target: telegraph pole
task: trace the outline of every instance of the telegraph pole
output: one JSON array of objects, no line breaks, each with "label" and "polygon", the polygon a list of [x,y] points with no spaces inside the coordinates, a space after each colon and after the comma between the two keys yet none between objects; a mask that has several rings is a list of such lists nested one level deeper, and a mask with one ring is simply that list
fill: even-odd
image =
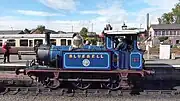
[{"label": "telegraph pole", "polygon": [[[147,31],[148,37],[150,36],[149,33],[149,13],[147,13]],[[149,48],[149,43],[147,39],[147,44],[148,42],[147,47],[147,55],[148,61],[150,58],[150,48],[149,50],[150,46]],[[148,38],[148,39],[149,39],[150,38]]]}]

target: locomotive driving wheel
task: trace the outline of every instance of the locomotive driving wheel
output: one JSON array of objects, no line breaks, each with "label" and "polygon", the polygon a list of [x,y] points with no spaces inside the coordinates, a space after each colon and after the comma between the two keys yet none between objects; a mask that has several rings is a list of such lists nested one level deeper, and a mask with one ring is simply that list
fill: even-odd
[{"label": "locomotive driving wheel", "polygon": [[60,85],[61,84],[59,80],[55,79],[51,80],[48,80],[48,82],[46,86],[49,88],[53,89],[57,89]]},{"label": "locomotive driving wheel", "polygon": [[30,80],[29,85],[31,85],[35,82],[36,78],[36,77],[30,74],[27,75],[30,77],[31,81]]},{"label": "locomotive driving wheel", "polygon": [[102,84],[107,88],[111,90],[117,90],[121,87],[120,82],[121,82],[121,78],[120,75],[113,75],[109,77],[109,81],[105,83]]},{"label": "locomotive driving wheel", "polygon": [[81,80],[83,79],[79,78],[76,82],[72,82],[72,85],[79,89],[83,90],[88,89],[91,85],[91,83],[89,82],[85,82]]}]

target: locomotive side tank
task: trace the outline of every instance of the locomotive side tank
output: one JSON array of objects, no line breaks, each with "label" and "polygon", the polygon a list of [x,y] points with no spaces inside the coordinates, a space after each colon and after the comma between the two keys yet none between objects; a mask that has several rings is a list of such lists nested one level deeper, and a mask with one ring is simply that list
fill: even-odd
[{"label": "locomotive side tank", "polygon": [[[39,60],[42,60],[40,61],[44,63],[42,64],[48,65],[55,66],[55,63],[57,59],[59,59],[59,63],[58,65],[62,67],[62,60],[63,51],[73,51],[82,49],[80,50],[84,51],[105,51],[105,48],[103,46],[87,45],[81,45],[83,44],[82,42],[84,41],[81,41],[81,44],[80,42],[78,47],[78,43],[78,42],[74,43],[77,44],[77,45],[72,44],[72,46],[59,46],[51,45],[49,44],[50,39],[49,35],[50,37],[50,33],[46,33],[46,37],[45,37],[47,42],[45,43],[47,44],[42,45],[38,48],[38,52],[37,53]],[[76,38],[79,36],[75,36],[73,42],[81,40],[83,40],[83,39]]]}]

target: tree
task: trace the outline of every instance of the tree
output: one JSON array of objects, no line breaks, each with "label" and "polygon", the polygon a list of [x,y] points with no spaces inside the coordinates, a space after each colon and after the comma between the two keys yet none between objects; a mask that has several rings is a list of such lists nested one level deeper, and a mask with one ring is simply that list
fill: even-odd
[{"label": "tree", "polygon": [[80,32],[80,34],[83,38],[85,40],[89,41],[92,45],[96,45],[98,40],[97,35],[95,32],[92,32],[88,33],[88,29],[84,27],[83,27]]},{"label": "tree", "polygon": [[87,35],[86,41],[87,39],[92,45],[96,45],[98,40],[98,37],[96,33],[94,32],[89,32]]},{"label": "tree", "polygon": [[172,24],[174,22],[173,13],[169,12],[171,13],[164,13],[162,17],[162,22],[166,24]]},{"label": "tree", "polygon": [[172,9],[173,14],[175,18],[173,19],[175,19],[175,23],[176,23],[180,24],[180,2],[177,4],[176,4],[175,8]]},{"label": "tree", "polygon": [[180,24],[180,2],[176,4],[174,8],[172,8],[172,11],[167,13],[164,13],[161,18],[158,18],[159,23],[168,24],[177,23],[175,24]]},{"label": "tree", "polygon": [[93,38],[89,41],[93,44],[91,45],[96,45],[98,40],[98,38],[96,37]]},{"label": "tree", "polygon": [[43,34],[45,30],[45,26],[41,25],[38,25],[37,29],[40,34]]},{"label": "tree", "polygon": [[84,27],[83,27],[80,32],[80,35],[85,39],[87,37],[88,29]]},{"label": "tree", "polygon": [[161,18],[158,18],[158,23],[161,24],[162,24],[162,22]]}]

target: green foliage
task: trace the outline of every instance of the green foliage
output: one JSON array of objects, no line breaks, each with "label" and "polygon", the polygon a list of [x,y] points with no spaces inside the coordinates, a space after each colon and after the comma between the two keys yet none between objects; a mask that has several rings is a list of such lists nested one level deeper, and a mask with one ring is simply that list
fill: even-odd
[{"label": "green foliage", "polygon": [[45,30],[45,26],[41,25],[39,25],[38,24],[37,29],[40,33],[41,34],[43,34]]},{"label": "green foliage", "polygon": [[162,42],[168,39],[168,37],[160,37],[158,38],[160,42]]},{"label": "green foliage", "polygon": [[98,37],[94,36],[92,37],[88,37],[84,39],[87,40],[93,45],[96,45],[98,40]]},{"label": "green foliage", "polygon": [[83,27],[80,32],[80,35],[85,39],[83,40],[88,40],[92,45],[96,45],[98,40],[98,37],[96,37],[96,33],[94,32],[88,32],[88,29],[84,27]]},{"label": "green foliage", "polygon": [[173,23],[180,24],[180,2],[176,4],[174,8],[172,8],[172,11],[167,13],[164,13],[161,18],[158,18],[159,24],[172,24]]},{"label": "green foliage", "polygon": [[88,29],[84,27],[83,27],[80,32],[80,35],[84,38],[86,38],[87,37]]},{"label": "green foliage", "polygon": [[176,23],[180,24],[180,2],[175,6],[176,7],[172,9],[172,11],[175,17],[176,17],[175,22]]},{"label": "green foliage", "polygon": [[173,13],[169,12],[171,13],[164,13],[162,17],[162,19],[163,23],[170,24],[172,24],[174,21],[173,15],[174,17]]},{"label": "green foliage", "polygon": [[159,24],[162,24],[162,20],[163,19],[159,18],[158,19]]},{"label": "green foliage", "polygon": [[96,45],[98,40],[97,36],[96,38],[95,36],[94,38],[89,41],[93,44],[91,45]]},{"label": "green foliage", "polygon": [[174,45],[173,48],[177,48],[177,45]]}]

